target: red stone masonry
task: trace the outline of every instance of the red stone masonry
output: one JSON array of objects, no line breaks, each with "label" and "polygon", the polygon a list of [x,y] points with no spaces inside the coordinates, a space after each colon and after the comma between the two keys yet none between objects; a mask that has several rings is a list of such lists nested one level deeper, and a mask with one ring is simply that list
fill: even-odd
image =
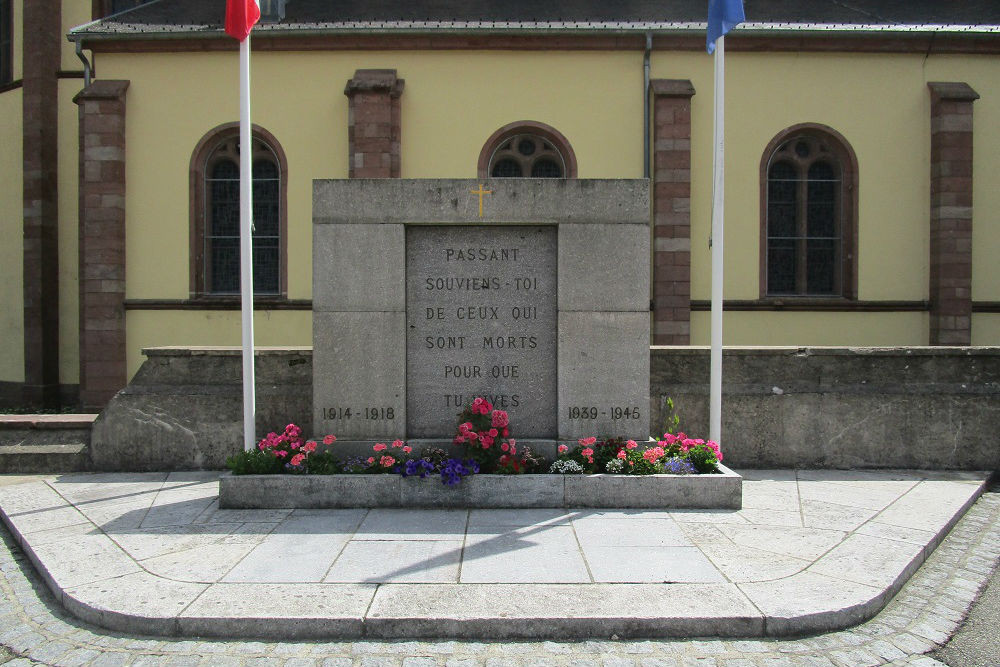
[{"label": "red stone masonry", "polygon": [[101,409],[127,383],[125,316],[124,312],[126,232],[125,219],[125,94],[130,82],[125,80],[101,80],[93,83],[73,99],[79,107],[80,175],[79,197],[80,361],[80,400],[84,409]]},{"label": "red stone masonry", "polygon": [[349,80],[344,91],[349,100],[348,134],[349,138],[349,178],[398,178],[400,174],[400,149],[401,127],[400,98],[405,81],[396,77],[396,70],[373,70],[357,70],[353,78]]},{"label": "red stone masonry", "polygon": [[24,383],[21,397],[25,404],[56,407],[60,404],[59,379],[58,193],[57,182],[58,160],[58,83],[57,74],[60,67],[61,21],[61,3],[57,0],[34,0],[23,5],[23,261]]},{"label": "red stone masonry", "polygon": [[930,311],[929,344],[934,345],[971,345],[973,182],[973,102],[980,97],[970,86],[961,82],[928,82],[931,98],[931,196],[930,219],[930,274],[929,287]]},{"label": "red stone masonry", "polygon": [[691,170],[691,98],[696,92],[689,80],[656,79],[651,81],[653,100],[654,147],[653,154],[653,217],[654,221],[653,274],[653,345],[686,345],[690,343],[690,254],[691,246],[690,223]]}]

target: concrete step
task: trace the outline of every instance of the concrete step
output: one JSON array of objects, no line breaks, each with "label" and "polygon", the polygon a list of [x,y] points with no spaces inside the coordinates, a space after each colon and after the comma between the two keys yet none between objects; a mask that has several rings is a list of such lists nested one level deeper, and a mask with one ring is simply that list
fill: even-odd
[{"label": "concrete step", "polygon": [[89,469],[89,447],[91,428],[97,414],[68,414],[46,415],[30,414],[26,415],[0,415],[0,473],[46,473],[83,471]]}]

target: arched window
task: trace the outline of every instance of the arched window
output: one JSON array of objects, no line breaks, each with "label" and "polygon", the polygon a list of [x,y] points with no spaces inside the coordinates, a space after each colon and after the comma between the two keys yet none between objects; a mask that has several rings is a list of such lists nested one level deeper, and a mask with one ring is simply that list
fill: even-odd
[{"label": "arched window", "polygon": [[[241,150],[238,124],[227,124],[208,133],[195,149],[191,162],[192,216],[191,250],[192,256],[191,287],[192,296],[224,296],[240,294],[240,182],[239,163]],[[286,296],[286,195],[287,167],[283,152],[274,137],[256,126],[252,134],[251,148],[253,208],[253,275],[255,295],[281,297]]]},{"label": "arched window", "polygon": [[480,154],[477,171],[480,178],[494,177],[577,178],[576,158],[571,146],[564,136],[553,127],[534,121],[520,121],[500,128],[487,140]]},{"label": "arched window", "polygon": [[836,297],[857,298],[856,279],[857,163],[852,150],[844,138],[830,128],[811,124],[796,126],[782,132],[768,145],[761,162],[761,246],[762,250],[761,297]]}]

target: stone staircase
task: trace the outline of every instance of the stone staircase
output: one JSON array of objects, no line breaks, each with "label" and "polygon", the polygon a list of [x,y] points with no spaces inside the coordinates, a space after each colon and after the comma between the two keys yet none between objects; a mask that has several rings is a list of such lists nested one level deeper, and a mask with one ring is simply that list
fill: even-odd
[{"label": "stone staircase", "polygon": [[85,471],[90,467],[89,447],[92,425],[98,414],[57,414],[49,415],[27,414],[23,415],[0,415],[0,473],[56,473]]}]

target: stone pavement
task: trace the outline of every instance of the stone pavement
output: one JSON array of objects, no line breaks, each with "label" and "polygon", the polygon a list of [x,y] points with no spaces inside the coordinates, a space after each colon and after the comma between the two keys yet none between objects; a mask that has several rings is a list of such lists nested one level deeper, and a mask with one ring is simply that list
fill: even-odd
[{"label": "stone pavement", "polygon": [[974,506],[885,610],[868,622],[846,631],[796,640],[615,641],[485,643],[464,641],[384,642],[243,642],[184,639],[137,638],[98,630],[68,616],[53,600],[9,537],[0,551],[0,583],[5,601],[0,606],[0,645],[19,658],[9,664],[182,664],[315,665],[374,667],[515,667],[524,666],[609,667],[667,667],[687,665],[714,667],[755,667],[789,665],[940,665],[923,654],[943,644],[955,629],[1000,555],[1000,496],[988,493]]}]

